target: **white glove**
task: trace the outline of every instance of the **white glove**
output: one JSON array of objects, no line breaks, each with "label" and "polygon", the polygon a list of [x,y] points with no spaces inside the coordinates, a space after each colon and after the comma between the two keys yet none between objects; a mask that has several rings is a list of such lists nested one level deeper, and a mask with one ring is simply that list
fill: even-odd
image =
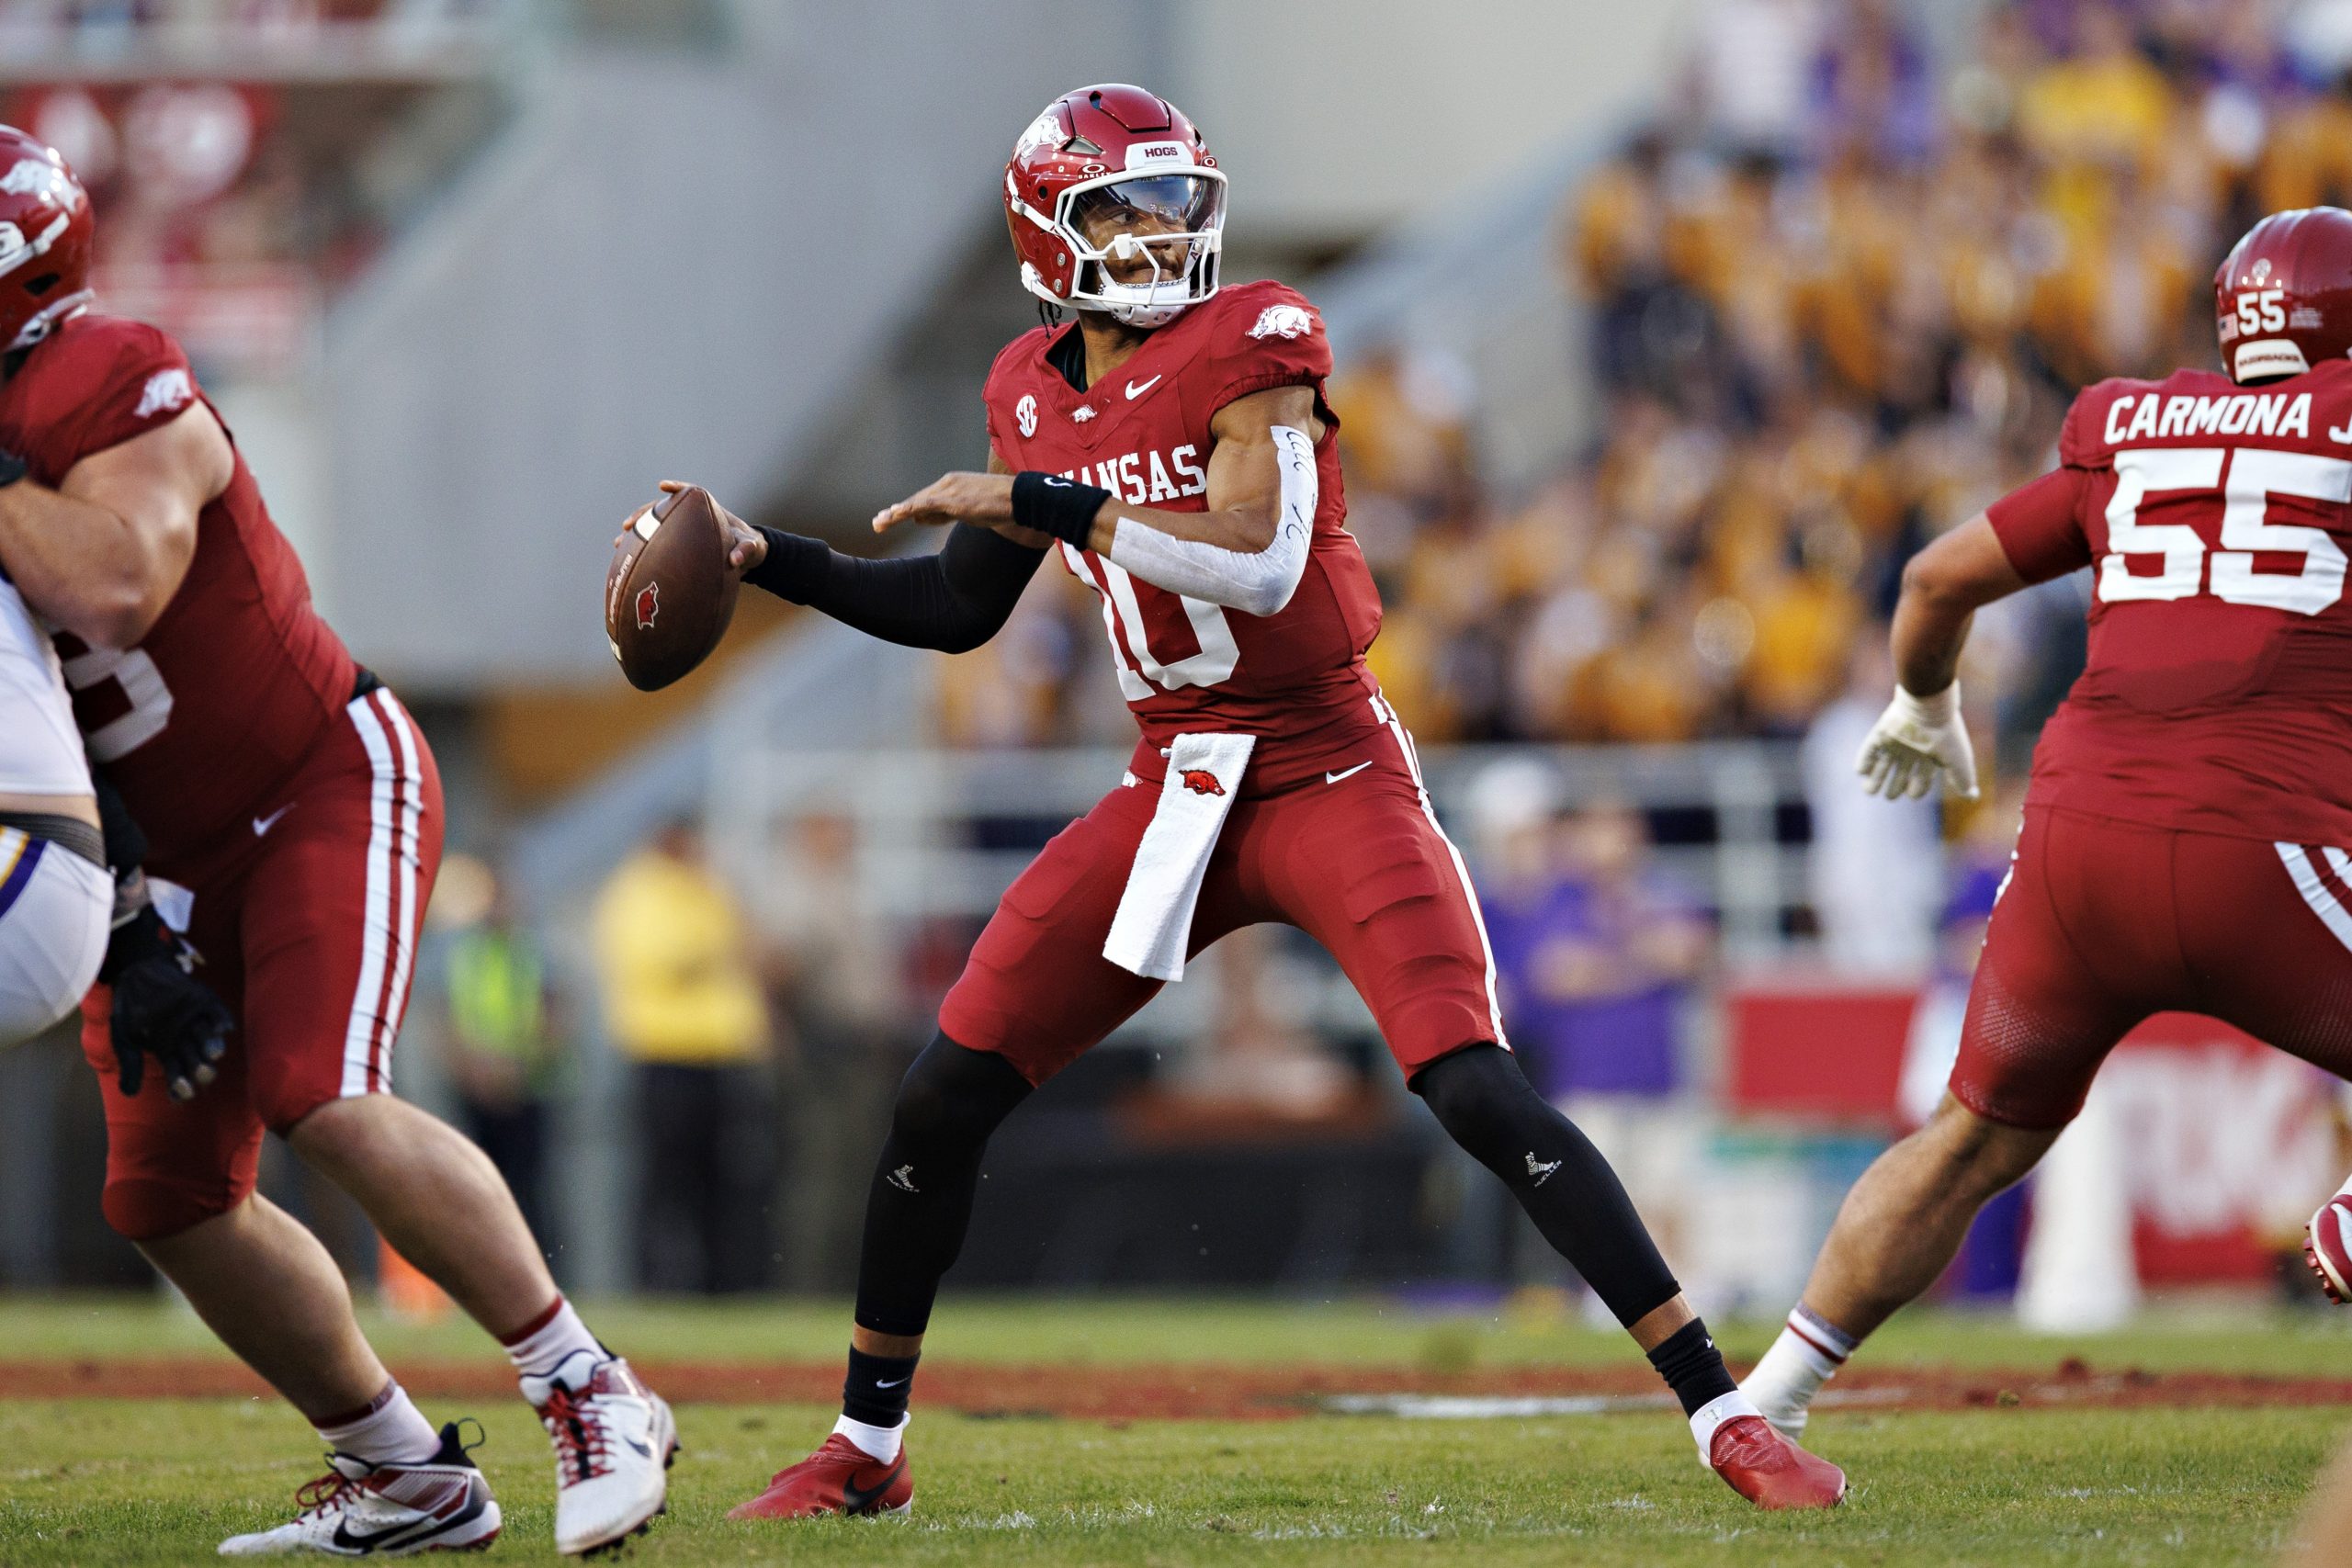
[{"label": "white glove", "polygon": [[1972,744],[1961,715],[1957,681],[1939,693],[1920,698],[1898,685],[1893,701],[1873,727],[1858,755],[1856,766],[1867,792],[1894,799],[1927,796],[1939,773],[1942,773],[1948,794],[1973,800],[1979,793]]}]

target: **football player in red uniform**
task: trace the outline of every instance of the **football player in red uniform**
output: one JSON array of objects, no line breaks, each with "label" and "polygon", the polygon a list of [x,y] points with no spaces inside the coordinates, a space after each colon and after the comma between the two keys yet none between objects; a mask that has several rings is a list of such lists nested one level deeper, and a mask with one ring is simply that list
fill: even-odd
[{"label": "football player in red uniform", "polygon": [[[1812,1396],[1861,1339],[1939,1276],[1981,1204],[2028,1172],[2075,1113],[2107,1051],[2149,1014],[2175,1009],[2214,1016],[2339,1076],[2352,1075],[2352,612],[2345,594],[2352,492],[2352,213],[2324,208],[2272,215],[2237,243],[2213,281],[2224,374],[2184,369],[2160,381],[2109,379],[2080,394],[2059,434],[2059,466],[1932,544],[1906,566],[1892,637],[1900,685],[1859,761],[1871,789],[1923,795],[1938,776],[1962,795],[1977,787],[1954,674],[1973,611],[2033,583],[2092,567],[2087,667],[2038,742],[2021,833],[1973,984],[1959,1058],[1938,1114],[1872,1165],[1848,1197],[1787,1329],[1743,1385],[1782,1431],[1800,1431]],[[2313,1261],[2339,1298],[2352,1282],[2339,1196],[2312,1223]]]},{"label": "football player in red uniform", "polygon": [[1449,1133],[1509,1185],[1547,1236],[1607,1303],[1679,1396],[1703,1458],[1746,1496],[1767,1506],[1827,1506],[1843,1495],[1840,1472],[1781,1440],[1745,1403],[1611,1170],[1586,1138],[1532,1090],[1507,1048],[1478,906],[1421,784],[1411,741],[1363,663],[1381,615],[1371,576],[1345,521],[1334,418],[1322,395],[1330,353],[1315,309],[1282,284],[1218,287],[1225,176],[1186,117],[1142,88],[1106,85],[1056,100],[1018,140],[1001,190],[1025,288],[1076,321],[1030,331],[1001,353],[986,383],[989,472],[952,474],[876,517],[876,527],[940,525],[950,536],[938,554],[874,563],[832,553],[817,541],[734,524],[746,580],[891,641],[956,651],[992,637],[1049,553],[1098,594],[1118,680],[1143,733],[1125,780],[1049,844],[1008,891],[942,1009],[938,1034],[907,1075],[870,1193],[842,1417],[825,1445],[735,1512],[745,1518],[904,1510],[912,1495],[901,1438],[916,1362],[939,1281],[961,1247],[986,1139],[1035,1089],[1112,1032],[1221,934],[1261,920],[1295,924],[1331,950],[1371,1008],[1399,1066]]},{"label": "football player in red uniform", "polygon": [[645,1523],[661,1506],[672,1428],[667,1410],[580,1325],[493,1166],[456,1131],[390,1095],[390,1054],[409,990],[415,934],[439,858],[442,803],[432,754],[401,706],[313,612],[302,570],[178,345],[153,327],[94,313],[86,276],[93,222],[87,197],[58,154],[18,130],[0,129],[0,567],[55,634],[79,727],[148,838],[148,869],[192,894],[186,925],[238,1031],[210,1089],[186,1100],[117,1080],[103,985],[85,1003],[85,1051],[101,1075],[109,1136],[104,1213],[187,1296],[209,1326],[311,1421],[331,1448],[331,1470],[290,1524],[225,1542],[231,1555],[313,1550],[346,1556],[486,1543],[499,1530],[499,1508],[454,1434],[428,1425],[361,1337],[342,1276],[315,1236],[253,1190],[265,1128],[356,1200],[387,1239],[505,1343],[557,1446],[559,1546],[575,1551],[608,1543]]}]

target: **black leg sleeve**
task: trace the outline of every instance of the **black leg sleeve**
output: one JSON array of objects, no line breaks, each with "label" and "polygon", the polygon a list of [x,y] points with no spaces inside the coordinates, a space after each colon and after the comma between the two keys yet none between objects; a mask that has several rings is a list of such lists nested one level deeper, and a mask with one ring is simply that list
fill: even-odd
[{"label": "black leg sleeve", "polygon": [[1627,1327],[1676,1295],[1679,1289],[1616,1176],[1600,1154],[1571,1122],[1537,1095],[1509,1052],[1486,1043],[1441,1058],[1421,1070],[1410,1083],[1454,1141],[1505,1182],[1545,1237]]},{"label": "black leg sleeve", "polygon": [[914,1336],[924,1333],[939,1282],[960,1252],[973,1205],[982,1156],[992,1131],[1032,1092],[1032,1087],[1002,1056],[967,1049],[940,1033],[916,1059],[899,1088],[892,1120],[868,1196],[854,1315],[857,1325],[886,1335]]}]

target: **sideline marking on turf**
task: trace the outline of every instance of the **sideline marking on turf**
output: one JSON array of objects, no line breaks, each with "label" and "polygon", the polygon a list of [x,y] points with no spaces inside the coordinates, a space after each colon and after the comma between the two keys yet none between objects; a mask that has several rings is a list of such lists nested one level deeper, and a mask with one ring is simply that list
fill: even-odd
[{"label": "sideline marking on turf", "polygon": [[[1331,1414],[1385,1416],[1407,1418],[1451,1420],[1505,1419],[1568,1416],[1589,1416],[1671,1408],[1677,1402],[1669,1392],[1639,1394],[1558,1396],[1494,1396],[1402,1394],[1345,1394],[1330,1396],[1320,1403],[1320,1408]],[[1896,1404],[1913,1396],[1910,1388],[1890,1387],[1826,1392],[1815,1401],[1815,1408]]]}]

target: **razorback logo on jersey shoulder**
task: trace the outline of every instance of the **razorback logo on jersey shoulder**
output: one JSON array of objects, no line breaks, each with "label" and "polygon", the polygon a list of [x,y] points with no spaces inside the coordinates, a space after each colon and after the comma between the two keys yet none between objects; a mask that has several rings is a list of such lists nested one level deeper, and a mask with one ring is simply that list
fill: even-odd
[{"label": "razorback logo on jersey shoulder", "polygon": [[176,411],[193,400],[194,389],[189,372],[184,368],[175,367],[155,372],[144,384],[132,417],[144,418],[158,412]]},{"label": "razorback logo on jersey shoulder", "polygon": [[1307,335],[1315,330],[1316,321],[1312,312],[1301,306],[1284,303],[1268,306],[1262,310],[1248,334],[1252,339],[1263,339],[1272,335],[1292,340]]}]

